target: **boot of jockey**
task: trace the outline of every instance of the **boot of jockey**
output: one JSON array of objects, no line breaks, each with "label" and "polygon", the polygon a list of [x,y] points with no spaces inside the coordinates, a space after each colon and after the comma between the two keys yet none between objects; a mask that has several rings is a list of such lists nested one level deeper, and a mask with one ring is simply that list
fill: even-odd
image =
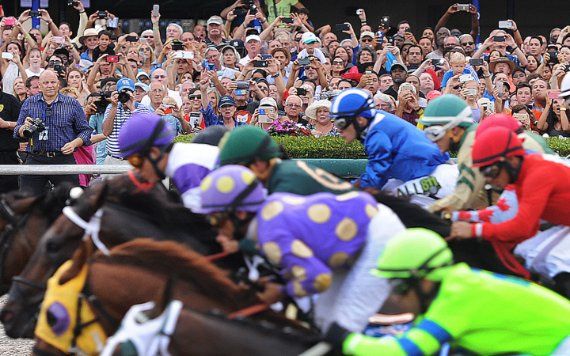
[{"label": "boot of jockey", "polygon": [[465,101],[454,95],[448,94],[439,97],[429,103],[420,122],[426,127],[424,133],[431,141],[436,143],[442,152],[456,152],[459,175],[453,193],[437,201],[429,207],[430,211],[452,210],[478,208],[484,207],[488,205],[484,188],[484,179],[477,169],[472,168],[471,150],[477,126],[473,121],[472,110]]},{"label": "boot of jockey", "polygon": [[488,222],[471,224],[466,222],[455,222],[452,227],[452,237],[461,238],[471,238],[478,237],[491,241],[498,241],[512,243],[519,243],[531,237],[537,233],[541,219],[545,220],[554,225],[570,226],[570,210],[567,205],[570,198],[570,188],[567,183],[570,179],[570,167],[560,162],[551,160],[538,154],[529,154],[524,150],[522,142],[515,133],[504,127],[491,127],[477,136],[473,148],[473,158],[474,166],[479,168],[487,183],[502,189],[512,183],[516,192],[518,203],[518,210],[513,219],[496,224]]},{"label": "boot of jockey", "polygon": [[122,154],[146,181],[155,183],[160,181],[166,177],[170,177],[180,193],[185,206],[195,212],[200,209],[199,192],[200,181],[215,167],[219,151],[217,145],[227,130],[221,129],[216,126],[205,130],[196,136],[194,140],[202,143],[193,143],[189,144],[179,143],[173,144],[175,135],[158,115],[150,113],[135,113],[123,126],[119,134],[119,147]]},{"label": "boot of jockey", "polygon": [[[438,167],[446,163],[449,157],[446,153],[442,153],[435,144],[428,140],[416,127],[393,115],[375,108],[374,101],[368,92],[360,89],[348,89],[335,98],[331,108],[331,116],[334,120],[337,128],[348,143],[359,139],[364,145],[369,160],[365,172],[356,184],[363,188],[371,188],[389,190],[399,195],[426,196],[438,196],[443,186],[436,178],[430,177]],[[419,178],[426,180],[409,187],[405,185],[400,187],[404,183],[412,181]],[[450,179],[450,186],[454,185],[455,179]]]},{"label": "boot of jockey", "polygon": [[372,273],[380,277],[389,279],[393,294],[405,310],[418,316],[418,322],[401,336],[376,338],[348,332],[338,325],[333,325],[325,338],[346,355],[435,355],[442,345],[449,342],[476,354],[523,354],[544,355],[551,354],[562,355],[570,353],[570,301],[540,286],[519,279],[496,274],[481,270],[473,270],[464,263],[454,264],[452,253],[442,238],[434,232],[424,229],[410,229],[388,241],[377,263],[377,268]]},{"label": "boot of jockey", "polygon": [[253,171],[258,179],[264,184],[270,194],[277,192],[287,192],[302,195],[314,194],[320,192],[329,192],[335,194],[342,194],[352,190],[352,185],[321,169],[299,160],[282,160],[282,151],[276,142],[270,137],[268,133],[260,128],[251,126],[244,126],[234,129],[220,144],[220,165],[243,165]]},{"label": "boot of jockey", "polygon": [[396,215],[388,208],[376,202],[372,196],[364,192],[352,192],[341,195],[326,193],[303,196],[285,193],[275,193],[265,199],[261,183],[257,181],[251,171],[242,166],[228,165],[214,171],[203,180],[201,187],[202,210],[206,213],[211,223],[219,229],[219,233],[241,244],[243,240],[254,240],[264,256],[279,269],[286,286],[267,282],[265,291],[258,296],[269,305],[287,297],[297,298],[319,294],[315,302],[315,321],[324,331],[333,321],[352,331],[362,331],[367,324],[368,318],[377,312],[390,291],[385,280],[373,278],[369,273],[387,241],[405,228]]}]

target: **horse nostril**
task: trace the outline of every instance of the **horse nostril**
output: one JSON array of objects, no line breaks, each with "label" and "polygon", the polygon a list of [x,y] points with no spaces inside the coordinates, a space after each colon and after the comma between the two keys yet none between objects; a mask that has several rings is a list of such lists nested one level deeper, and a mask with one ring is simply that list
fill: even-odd
[{"label": "horse nostril", "polygon": [[4,310],[3,309],[0,313],[0,321],[4,324],[8,323],[9,322],[13,319],[14,315],[14,313],[10,311]]}]

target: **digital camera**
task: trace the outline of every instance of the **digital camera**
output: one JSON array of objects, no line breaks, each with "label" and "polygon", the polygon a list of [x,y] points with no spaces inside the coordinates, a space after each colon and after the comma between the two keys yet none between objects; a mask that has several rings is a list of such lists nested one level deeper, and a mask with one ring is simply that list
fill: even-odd
[{"label": "digital camera", "polygon": [[29,138],[36,132],[40,133],[41,132],[45,130],[45,126],[41,118],[35,118],[31,120],[33,123],[31,124],[23,130],[23,135],[25,138]]}]

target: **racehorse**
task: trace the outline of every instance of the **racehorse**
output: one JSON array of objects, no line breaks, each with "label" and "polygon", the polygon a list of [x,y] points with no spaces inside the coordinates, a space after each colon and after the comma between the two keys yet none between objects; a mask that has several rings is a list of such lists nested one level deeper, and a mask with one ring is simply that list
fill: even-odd
[{"label": "racehorse", "polygon": [[[118,328],[121,320],[131,306],[156,299],[158,291],[169,290],[169,295],[195,310],[202,312],[219,311],[227,314],[250,307],[259,303],[254,290],[238,286],[229,279],[226,273],[208,261],[206,257],[202,256],[180,244],[170,241],[159,242],[148,239],[138,239],[112,248],[108,255],[99,252],[92,256],[91,244],[85,243],[75,255],[71,266],[61,276],[57,284],[64,285],[75,278],[86,264],[88,268],[85,286],[82,290],[82,297],[87,300],[96,320],[100,324],[107,335],[112,335]],[[264,311],[256,316],[264,319],[281,321],[281,325],[289,326],[296,325],[298,330],[308,330],[270,311]],[[38,343],[35,347],[43,352],[54,352],[45,343]],[[82,337],[81,330],[77,330],[78,338]],[[87,320],[77,320],[78,324],[83,324]],[[42,311],[49,306],[43,305]],[[42,340],[49,343],[50,340]]]},{"label": "racehorse", "polygon": [[[174,240],[182,242],[201,254],[207,255],[219,253],[221,249],[214,239],[215,234],[211,227],[203,218],[192,213],[181,205],[167,201],[165,191],[156,187],[144,191],[133,185],[128,175],[120,175],[90,188],[73,204],[71,215],[76,215],[86,223],[101,210],[100,220],[94,219],[91,227],[98,228],[98,240],[106,247],[115,246],[140,236],[147,236],[159,240]],[[44,235],[37,249],[20,276],[16,277],[10,291],[10,296],[0,315],[7,335],[11,337],[33,337],[33,330],[38,309],[41,302],[47,281],[59,266],[72,257],[73,253],[80,244],[85,231],[70,219],[68,215],[62,214]],[[223,266],[238,269],[243,262],[234,256],[220,261]]]},{"label": "racehorse", "polygon": [[56,219],[65,205],[68,199],[71,186],[63,183],[51,191],[38,196],[34,196],[16,191],[0,195],[0,295],[5,294],[10,287],[13,277],[21,273],[29,259],[32,255],[42,235]]}]

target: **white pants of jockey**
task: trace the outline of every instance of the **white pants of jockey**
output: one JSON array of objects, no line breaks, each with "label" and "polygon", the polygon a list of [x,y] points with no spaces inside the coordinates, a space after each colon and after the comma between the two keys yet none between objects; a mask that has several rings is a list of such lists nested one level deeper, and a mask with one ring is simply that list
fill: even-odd
[{"label": "white pants of jockey", "polygon": [[533,237],[524,241],[516,246],[514,253],[519,256],[525,258],[525,267],[531,271],[538,273],[543,276],[551,278],[562,272],[570,272],[570,227],[566,226],[556,226],[539,233]]},{"label": "white pants of jockey", "polygon": [[395,213],[390,208],[378,203],[379,212],[371,221],[368,227],[367,241],[360,255],[351,269],[334,271],[331,287],[318,296],[315,303],[315,321],[324,333],[334,321],[343,327],[353,332],[361,332],[368,323],[368,318],[378,311],[390,293],[390,288],[386,280],[371,275],[370,271],[376,267],[377,260],[389,240],[395,235],[405,230],[405,227]]},{"label": "white pants of jockey", "polygon": [[453,192],[459,175],[457,165],[453,164],[441,164],[428,176],[419,178],[406,182],[396,179],[390,179],[382,189],[382,190],[391,192],[395,195],[411,196],[411,202],[426,208],[432,204],[437,199],[443,198]]},{"label": "white pants of jockey", "polygon": [[570,337],[566,337],[553,352],[552,354],[553,356],[557,356],[570,355]]}]

